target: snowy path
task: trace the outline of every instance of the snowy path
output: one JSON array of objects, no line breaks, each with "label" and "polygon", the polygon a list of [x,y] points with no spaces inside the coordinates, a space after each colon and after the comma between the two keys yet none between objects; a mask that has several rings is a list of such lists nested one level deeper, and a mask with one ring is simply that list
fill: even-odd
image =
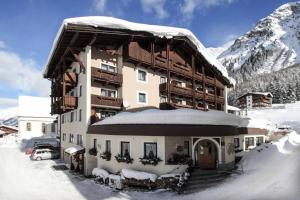
[{"label": "snowy path", "polygon": [[75,200],[88,199],[101,199],[112,200],[119,199],[123,200],[128,199],[132,200],[151,199],[237,199],[262,199],[266,200],[277,199],[299,199],[300,195],[300,136],[293,132],[290,138],[284,138],[279,142],[275,144],[264,145],[259,152],[255,150],[246,155],[243,166],[245,170],[245,174],[234,177],[218,187],[213,188],[197,193],[189,195],[178,195],[174,193],[164,191],[156,192],[114,192],[109,188],[96,184],[92,181],[75,177],[67,172],[51,170],[51,166],[56,163],[53,161],[48,161],[34,162],[29,160],[27,156],[20,152],[11,140],[10,145],[0,144],[0,200],[45,200],[56,199],[60,200],[69,199]]}]

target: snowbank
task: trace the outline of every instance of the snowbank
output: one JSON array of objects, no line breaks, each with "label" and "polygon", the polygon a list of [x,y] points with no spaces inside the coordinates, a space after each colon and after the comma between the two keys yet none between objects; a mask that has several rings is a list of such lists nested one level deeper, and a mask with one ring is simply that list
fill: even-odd
[{"label": "snowbank", "polygon": [[127,112],[123,112],[111,117],[105,119],[94,124],[93,126],[97,125],[114,124],[182,124],[203,125],[222,125],[239,126],[242,121],[240,117],[220,111],[215,111],[211,110],[206,112],[190,109],[163,110],[152,109],[142,111],[133,113]]},{"label": "snowbank", "polygon": [[[187,29],[173,27],[153,25],[144,24],[131,22],[124,20],[111,17],[101,16],[88,16],[86,17],[69,18],[64,20],[59,30],[55,39],[47,61],[46,67],[50,64],[49,63],[55,48],[57,47],[57,42],[64,28],[70,24],[87,25],[100,28],[104,28],[124,30],[139,31],[147,32],[155,36],[162,38],[166,38],[170,39],[174,37],[186,37],[196,46],[198,50],[208,62],[214,66],[217,70],[233,84],[235,84],[229,77],[226,68],[213,57],[207,50],[203,45],[191,31]],[[47,67],[45,71],[46,74]]]},{"label": "snowbank", "polygon": [[157,179],[157,175],[150,173],[139,171],[137,171],[129,169],[122,169],[121,172],[122,179],[128,178],[130,178],[128,179],[133,178],[137,180],[145,180],[150,179],[153,183]]},{"label": "snowbank", "polygon": [[105,178],[109,177],[109,173],[105,170],[100,168],[94,168],[92,171],[92,175],[97,176],[95,177],[100,177],[105,179]]},{"label": "snowbank", "polygon": [[242,121],[242,122],[239,127],[252,128],[258,128],[262,129],[273,130],[275,129],[274,125],[270,121],[262,119],[248,118],[244,118]]}]

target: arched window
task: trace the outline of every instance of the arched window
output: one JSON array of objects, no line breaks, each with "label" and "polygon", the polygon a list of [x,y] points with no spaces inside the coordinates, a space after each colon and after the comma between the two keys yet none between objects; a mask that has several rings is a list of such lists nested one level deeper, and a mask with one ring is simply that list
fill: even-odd
[{"label": "arched window", "polygon": [[31,123],[29,122],[27,122],[26,126],[26,130],[29,131],[31,131],[32,127],[31,128]]}]

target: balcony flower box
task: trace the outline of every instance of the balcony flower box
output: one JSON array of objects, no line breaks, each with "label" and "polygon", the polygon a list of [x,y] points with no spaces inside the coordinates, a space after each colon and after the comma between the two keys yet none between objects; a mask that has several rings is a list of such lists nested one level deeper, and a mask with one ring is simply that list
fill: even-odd
[{"label": "balcony flower box", "polygon": [[155,158],[151,158],[143,157],[145,158],[140,158],[140,162],[144,165],[151,165],[155,166],[160,162],[162,161],[159,157]]},{"label": "balcony flower box", "polygon": [[103,160],[110,161],[111,159],[111,153],[106,151],[107,152],[104,152],[100,154],[100,158],[105,159]]},{"label": "balcony flower box", "polygon": [[116,157],[115,155],[115,160],[116,158],[117,162],[124,162],[128,164],[131,164],[133,161],[133,157],[132,159],[129,155],[127,156],[121,156],[119,153]]},{"label": "balcony flower box", "polygon": [[89,150],[89,154],[95,156],[97,156],[97,149],[96,148],[92,148]]}]

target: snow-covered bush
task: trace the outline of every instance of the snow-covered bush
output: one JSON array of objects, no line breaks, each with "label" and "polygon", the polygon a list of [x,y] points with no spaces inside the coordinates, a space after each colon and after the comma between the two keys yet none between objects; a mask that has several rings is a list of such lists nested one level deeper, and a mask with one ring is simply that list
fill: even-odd
[{"label": "snow-covered bush", "polygon": [[109,174],[106,170],[99,168],[94,168],[92,172],[92,174],[95,178],[95,182],[103,184],[108,182],[108,179],[107,179],[109,175]]}]

